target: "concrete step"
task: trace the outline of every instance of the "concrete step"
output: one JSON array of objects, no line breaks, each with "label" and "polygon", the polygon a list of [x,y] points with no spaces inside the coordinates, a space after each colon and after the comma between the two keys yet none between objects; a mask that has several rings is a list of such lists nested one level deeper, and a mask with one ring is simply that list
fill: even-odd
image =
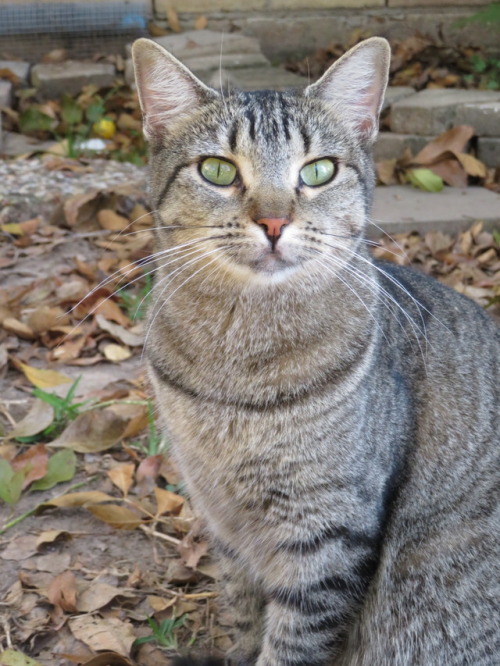
[{"label": "concrete step", "polygon": [[500,228],[500,194],[491,191],[481,187],[456,188],[448,187],[437,193],[425,192],[407,185],[405,186],[382,186],[376,188],[373,208],[371,218],[375,224],[368,227],[367,233],[371,238],[379,237],[384,232],[390,235],[406,232],[417,231],[421,233],[438,230],[449,233],[466,230],[475,220],[482,220],[487,228]]}]

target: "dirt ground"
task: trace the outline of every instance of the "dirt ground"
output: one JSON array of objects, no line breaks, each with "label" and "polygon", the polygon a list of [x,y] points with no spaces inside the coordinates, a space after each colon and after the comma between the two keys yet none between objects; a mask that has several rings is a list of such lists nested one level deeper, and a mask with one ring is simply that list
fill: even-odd
[{"label": "dirt ground", "polygon": [[[151,250],[151,219],[139,190],[99,183],[94,192],[64,192],[60,218],[26,209],[13,222],[0,218],[0,317],[0,420],[3,437],[0,442],[0,650],[21,652],[45,666],[124,664],[156,665],[168,663],[168,656],[180,652],[222,654],[230,645],[230,617],[217,611],[216,564],[209,556],[207,542],[184,494],[181,482],[168,456],[168,445],[159,435],[141,358],[143,321],[133,317],[142,299],[147,299],[147,280],[141,267]],[[416,266],[476,300],[495,316],[500,312],[500,234],[488,232],[479,223],[455,238],[434,231],[424,238],[410,233],[382,241],[373,251],[378,256]],[[79,164],[64,160],[50,166],[74,174]],[[60,404],[72,386],[76,390],[64,409]],[[108,661],[95,661],[102,653],[109,653]]]}]

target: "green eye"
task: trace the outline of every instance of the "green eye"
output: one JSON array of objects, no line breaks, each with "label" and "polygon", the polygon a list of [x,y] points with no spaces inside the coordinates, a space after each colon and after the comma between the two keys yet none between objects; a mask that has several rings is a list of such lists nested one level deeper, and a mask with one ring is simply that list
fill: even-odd
[{"label": "green eye", "polygon": [[225,186],[231,185],[235,180],[237,171],[235,166],[231,163],[221,159],[213,157],[203,160],[200,166],[200,170],[203,177],[208,181],[216,185]]},{"label": "green eye", "polygon": [[335,165],[333,161],[329,159],[321,159],[310,163],[303,167],[300,172],[300,176],[304,184],[311,187],[322,185],[332,179],[335,173]]}]

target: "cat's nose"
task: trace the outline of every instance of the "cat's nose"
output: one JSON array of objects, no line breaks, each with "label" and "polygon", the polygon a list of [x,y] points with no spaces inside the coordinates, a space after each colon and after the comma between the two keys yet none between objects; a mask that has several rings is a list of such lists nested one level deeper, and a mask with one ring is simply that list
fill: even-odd
[{"label": "cat's nose", "polygon": [[274,247],[274,246],[281,235],[283,227],[289,224],[290,220],[285,217],[280,218],[260,218],[254,221],[260,226],[263,227],[266,234],[269,239]]}]

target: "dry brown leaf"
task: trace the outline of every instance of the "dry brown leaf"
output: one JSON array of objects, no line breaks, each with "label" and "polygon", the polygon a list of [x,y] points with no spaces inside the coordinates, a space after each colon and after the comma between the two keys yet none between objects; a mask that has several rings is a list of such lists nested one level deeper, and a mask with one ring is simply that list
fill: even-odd
[{"label": "dry brown leaf", "polygon": [[34,535],[21,535],[11,539],[5,548],[0,554],[0,557],[5,560],[25,560],[37,553],[37,537]]},{"label": "dry brown leaf", "polygon": [[70,567],[71,559],[71,554],[67,552],[60,553],[56,552],[51,552],[43,555],[38,555],[29,559],[24,562],[23,567],[25,569],[34,571],[49,572],[55,575],[60,574],[65,571]]},{"label": "dry brown leaf", "polygon": [[24,339],[31,340],[35,339],[36,336],[33,330],[26,324],[13,317],[7,317],[2,321],[2,325],[5,330],[18,336]]},{"label": "dry brown leaf", "polygon": [[176,600],[175,597],[169,599],[167,598],[161,597],[154,595],[148,595],[147,600],[149,604],[155,613],[163,611],[170,607],[174,605]]},{"label": "dry brown leaf", "polygon": [[468,180],[467,174],[460,163],[452,153],[447,153],[450,157],[434,163],[428,167],[432,172],[441,177],[444,182],[450,186],[462,188],[467,186]]},{"label": "dry brown leaf", "polygon": [[47,369],[41,369],[27,365],[19,361],[14,361],[19,368],[30,382],[37,387],[42,389],[49,388],[73,382],[71,378],[56,371]]},{"label": "dry brown leaf", "polygon": [[178,33],[182,32],[182,28],[180,24],[178,15],[176,10],[171,7],[166,7],[166,14],[168,22],[169,28],[174,32]]},{"label": "dry brown leaf", "polygon": [[132,347],[137,346],[142,346],[144,340],[144,336],[132,332],[117,324],[115,324],[109,321],[101,315],[97,313],[96,320],[100,328],[111,335],[112,337],[125,344]]},{"label": "dry brown leaf", "polygon": [[97,211],[103,206],[104,199],[104,195],[97,190],[92,190],[89,192],[76,194],[65,199],[63,206],[63,210],[66,222],[69,227],[81,230],[93,230],[99,228],[96,218]]},{"label": "dry brown leaf", "polygon": [[69,493],[45,502],[40,508],[53,507],[69,508],[82,507],[92,504],[97,504],[103,502],[115,501],[115,498],[103,492],[96,490],[92,491],[85,491],[74,493]]},{"label": "dry brown leaf", "polygon": [[91,410],[79,415],[74,421],[69,424],[60,436],[48,444],[48,446],[58,448],[68,448],[81,453],[86,453],[102,451],[110,448],[120,441],[127,427],[127,421],[122,418],[110,409]]},{"label": "dry brown leaf", "polygon": [[11,463],[12,468],[16,471],[22,471],[24,478],[22,489],[24,489],[34,481],[42,478],[46,475],[48,462],[48,452],[44,444],[34,444],[13,459]]},{"label": "dry brown leaf", "polygon": [[377,176],[380,182],[387,185],[397,184],[396,171],[397,159],[388,159],[380,161],[375,164]]},{"label": "dry brown leaf", "polygon": [[131,351],[127,347],[121,346],[115,343],[110,343],[103,346],[101,350],[104,355],[106,359],[113,363],[119,363],[129,359],[132,355]]},{"label": "dry brown leaf", "polygon": [[205,15],[201,15],[196,18],[194,25],[195,30],[205,30],[208,24],[208,19]]},{"label": "dry brown leaf", "polygon": [[76,604],[76,611],[83,613],[91,613],[102,608],[111,602],[116,596],[121,596],[131,598],[135,596],[134,593],[115,587],[109,584],[97,581],[93,581],[82,589],[80,587]]},{"label": "dry brown leaf", "polygon": [[51,307],[43,304],[31,312],[27,319],[27,323],[31,329],[38,334],[45,332],[51,328],[68,324],[70,319],[68,315],[59,307]]},{"label": "dry brown leaf", "polygon": [[21,421],[20,420],[8,435],[9,438],[28,437],[39,433],[51,424],[54,418],[54,412],[53,407],[46,402],[36,398],[30,409]]},{"label": "dry brown leaf", "polygon": [[39,534],[36,540],[37,550],[46,544],[51,544],[55,542],[68,540],[72,538],[71,534],[69,532],[62,530],[54,529],[52,530],[45,530]]},{"label": "dry brown leaf", "polygon": [[140,516],[129,508],[112,504],[100,504],[98,505],[90,505],[86,507],[95,517],[115,528],[128,530],[135,529],[144,522]]},{"label": "dry brown leaf", "polygon": [[130,661],[124,657],[114,652],[106,652],[100,654],[85,662],[80,666],[134,666],[134,664]]},{"label": "dry brown leaf", "polygon": [[135,469],[135,465],[131,463],[125,463],[108,470],[107,474],[115,486],[117,486],[125,497],[128,493],[133,484]]},{"label": "dry brown leaf", "polygon": [[469,176],[483,178],[487,177],[487,169],[485,165],[479,160],[473,156],[469,154],[463,153],[457,153],[457,158],[460,162],[462,166]]},{"label": "dry brown leaf", "polygon": [[70,618],[68,622],[69,626],[75,637],[83,642],[95,651],[107,650],[116,652],[122,655],[128,655],[136,637],[133,628],[131,624],[112,617],[108,618],[99,618],[98,616],[86,615]]},{"label": "dry brown leaf", "polygon": [[54,578],[47,590],[47,597],[52,604],[59,607],[64,611],[71,613],[76,611],[76,596],[77,592],[76,587],[76,579],[74,575],[71,571],[65,571]]},{"label": "dry brown leaf", "polygon": [[97,301],[93,309],[93,313],[100,314],[105,317],[105,319],[113,321],[125,327],[131,326],[131,321],[115,302],[108,298]]},{"label": "dry brown leaf", "polygon": [[436,160],[441,159],[442,154],[448,151],[455,153],[463,153],[465,147],[476,131],[473,127],[465,125],[460,125],[452,128],[446,131],[428,143],[415,157],[413,161],[417,164],[428,166]]},{"label": "dry brown leaf", "polygon": [[117,213],[111,209],[103,209],[97,212],[97,219],[101,227],[106,230],[119,232],[124,230],[131,224],[129,219]]},{"label": "dry brown leaf", "polygon": [[156,487],[154,489],[157,507],[157,515],[161,515],[167,513],[178,513],[185,501],[182,497],[168,490]]}]

